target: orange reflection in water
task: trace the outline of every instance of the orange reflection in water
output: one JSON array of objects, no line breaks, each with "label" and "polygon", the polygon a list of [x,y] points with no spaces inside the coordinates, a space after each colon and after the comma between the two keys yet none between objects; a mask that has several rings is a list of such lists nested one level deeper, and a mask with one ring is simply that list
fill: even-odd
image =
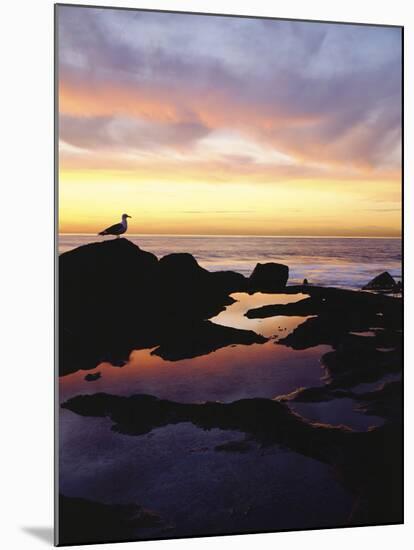
[{"label": "orange reflection in water", "polygon": [[247,330],[251,330],[266,337],[283,337],[291,332],[307,318],[303,317],[284,317],[280,316],[261,319],[249,319],[243,315],[249,310],[267,305],[295,303],[310,296],[302,293],[294,294],[265,294],[259,292],[251,295],[244,293],[235,293],[230,295],[236,302],[229,306],[215,317],[210,320],[217,324]]},{"label": "orange reflection in water", "polygon": [[[210,400],[229,402],[240,398],[257,397],[271,398],[294,390],[302,386],[321,384],[322,369],[320,363],[320,356],[331,348],[327,346],[319,346],[305,350],[293,350],[277,343],[274,338],[263,344],[229,346],[199,357],[171,362],[151,354],[151,350],[135,350],[131,352],[128,362],[121,368],[103,362],[92,372],[101,371],[101,378],[96,381],[88,382],[84,380],[85,371],[80,371],[61,378],[60,385],[61,400],[80,394],[102,392],[120,395],[130,395],[140,393],[151,394],[161,398],[185,402],[199,402]],[[214,322],[240,328],[252,329],[267,336],[277,334],[284,336],[306,320],[306,317],[290,317],[280,316],[263,320],[251,320],[242,316],[246,310],[268,303],[286,303],[302,299],[306,295],[281,295],[257,294],[252,296],[242,293],[232,295],[238,301],[214,319]]]}]

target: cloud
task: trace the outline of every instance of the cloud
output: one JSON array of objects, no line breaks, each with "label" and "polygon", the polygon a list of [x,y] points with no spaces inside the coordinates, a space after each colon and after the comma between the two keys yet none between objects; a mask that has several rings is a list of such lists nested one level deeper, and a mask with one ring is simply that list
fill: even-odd
[{"label": "cloud", "polygon": [[114,116],[105,116],[85,117],[61,115],[59,125],[60,139],[69,144],[80,148],[100,150],[105,149],[118,150],[124,152],[139,150],[145,151],[160,147],[171,147],[179,150],[183,147],[206,135],[209,130],[199,122],[172,122],[163,124],[155,121],[149,122],[143,119]]},{"label": "cloud", "polygon": [[[268,165],[278,166],[278,174],[299,172],[301,167],[303,174],[327,170],[395,175],[400,170],[401,114],[401,52],[400,29],[392,28],[198,16],[194,15],[75,8],[59,7],[59,60],[61,120],[61,139],[74,146],[91,150],[132,150],[162,156],[165,148],[188,153],[188,163],[204,161],[213,154],[200,155],[200,145],[212,135],[231,130],[254,149],[247,152],[233,142],[234,152],[227,150],[214,162],[221,162],[224,170],[257,168],[259,156],[265,170]],[[290,166],[282,166],[282,154],[290,158]],[[271,149],[278,158],[268,162]]]}]

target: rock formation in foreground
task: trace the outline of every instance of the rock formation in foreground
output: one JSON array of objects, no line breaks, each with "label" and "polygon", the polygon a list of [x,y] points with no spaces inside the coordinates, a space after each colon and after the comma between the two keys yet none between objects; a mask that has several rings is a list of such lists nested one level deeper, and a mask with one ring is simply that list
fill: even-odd
[{"label": "rock formation in foreground", "polygon": [[105,360],[117,364],[127,360],[131,349],[158,347],[155,353],[169,360],[176,360],[206,353],[227,345],[260,343],[266,340],[252,331],[232,329],[215,325],[207,321],[233,302],[229,295],[237,291],[281,290],[287,282],[288,268],[280,264],[258,264],[250,279],[233,271],[210,272],[200,266],[192,255],[184,253],[168,255],[158,260],[156,256],[141,249],[127,239],[115,239],[82,246],[61,255],[59,261],[59,328],[60,374],[66,374],[81,369],[92,369]]}]

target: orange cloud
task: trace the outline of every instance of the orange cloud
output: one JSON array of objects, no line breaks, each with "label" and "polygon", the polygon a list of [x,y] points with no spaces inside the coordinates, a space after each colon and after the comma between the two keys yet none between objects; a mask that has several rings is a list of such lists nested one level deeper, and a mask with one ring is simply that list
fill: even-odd
[{"label": "orange cloud", "polygon": [[[372,139],[372,130],[363,121],[357,123],[342,135],[332,138],[331,142],[318,139],[318,133],[325,123],[322,114],[295,115],[274,108],[268,110],[265,105],[250,104],[236,98],[229,99],[219,91],[209,93],[207,97],[200,97],[181,91],[177,94],[173,89],[167,97],[164,91],[142,86],[130,87],[112,84],[103,86],[86,85],[79,83],[75,84],[62,80],[59,89],[59,106],[60,114],[81,117],[108,117],[125,116],[162,124],[169,125],[193,122],[203,125],[208,132],[223,128],[236,130],[266,147],[271,147],[280,152],[289,155],[298,165],[302,165],[305,178],[318,166],[338,170],[340,174],[356,172],[357,177],[364,173],[366,177],[400,179],[400,169],[397,162],[390,166],[383,166],[380,158],[375,164],[369,153]],[[115,163],[120,167],[124,164],[126,170],[131,163],[121,157]],[[91,162],[80,158],[79,163]],[[191,165],[191,151],[188,160]],[[324,170],[319,170],[319,177]],[[327,178],[331,175],[328,169]],[[62,159],[66,167],[66,160]]]}]

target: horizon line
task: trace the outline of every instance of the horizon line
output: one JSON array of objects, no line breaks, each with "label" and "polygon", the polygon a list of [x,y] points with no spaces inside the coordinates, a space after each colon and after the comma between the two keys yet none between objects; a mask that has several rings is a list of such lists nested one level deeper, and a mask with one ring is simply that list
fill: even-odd
[{"label": "horizon line", "polygon": [[[152,233],[129,233],[128,236],[135,237],[152,237],[150,236],[159,237],[230,237],[249,238],[253,237],[255,238],[259,237],[268,238],[321,238],[328,239],[332,238],[351,239],[397,239],[401,240],[403,235],[397,236],[381,236],[359,235],[352,236],[348,235],[274,235],[240,234],[196,234]],[[101,236],[95,233],[80,232],[58,232],[58,236]]]}]

